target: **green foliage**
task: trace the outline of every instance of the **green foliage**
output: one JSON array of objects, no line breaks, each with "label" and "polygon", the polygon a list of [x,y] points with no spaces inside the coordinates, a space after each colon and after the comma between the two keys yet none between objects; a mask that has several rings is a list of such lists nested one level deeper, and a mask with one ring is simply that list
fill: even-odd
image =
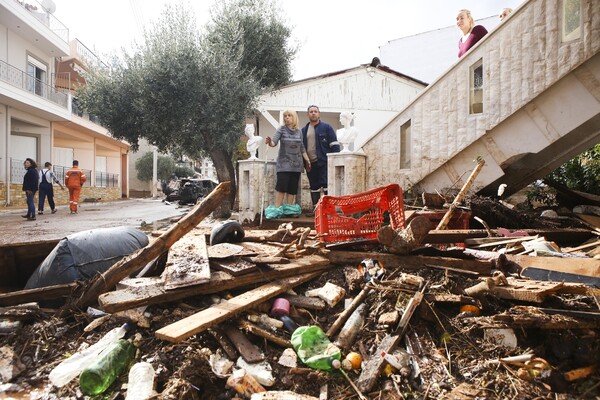
[{"label": "green foliage", "polygon": [[174,174],[179,178],[183,178],[192,177],[195,175],[195,171],[192,169],[188,167],[184,166],[176,166],[174,170]]},{"label": "green foliage", "polygon": [[555,181],[564,185],[571,189],[593,194],[600,195],[600,143],[565,163],[548,175],[546,178]]},{"label": "green foliage", "polygon": [[[214,163],[220,181],[230,180],[235,188],[235,171],[232,158],[237,149],[244,130],[246,117],[252,114],[259,96],[265,87],[288,83],[291,76],[291,62],[296,50],[286,45],[291,32],[283,21],[274,0],[219,0],[211,21],[201,35],[197,29],[193,16],[180,5],[166,7],[160,20],[144,36],[144,43],[136,47],[132,54],[125,54],[112,60],[110,74],[100,71],[93,71],[86,77],[87,85],[78,91],[79,101],[85,110],[99,118],[115,138],[128,141],[136,151],[139,139],[144,138],[162,153],[185,155],[194,160],[203,155],[209,155]],[[230,194],[232,201],[235,196],[235,189]]]},{"label": "green foliage", "polygon": [[539,206],[544,206],[553,207],[557,205],[556,196],[556,191],[552,188],[544,184],[541,181],[537,181],[528,186],[526,193],[527,204],[528,208],[535,208]]},{"label": "green foliage", "polygon": [[239,51],[241,56],[240,64],[243,69],[252,73],[262,89],[274,88],[290,83],[292,76],[291,63],[299,49],[298,45],[290,43],[291,29],[282,17],[284,14],[276,0],[220,0],[212,13],[212,21],[209,25],[207,39],[212,47],[218,47],[223,38],[230,38],[229,45]]},{"label": "green foliage", "polygon": [[[148,152],[136,161],[135,166],[137,173],[137,177],[140,181],[147,182],[153,179],[153,152]],[[157,160],[157,178],[162,181],[167,182],[175,170],[175,162],[171,157],[158,155]]]}]

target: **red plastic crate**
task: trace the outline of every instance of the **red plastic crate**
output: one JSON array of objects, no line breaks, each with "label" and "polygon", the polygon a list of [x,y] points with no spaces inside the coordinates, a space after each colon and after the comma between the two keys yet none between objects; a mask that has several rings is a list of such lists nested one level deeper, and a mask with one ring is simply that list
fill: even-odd
[{"label": "red plastic crate", "polygon": [[391,184],[356,194],[341,196],[323,196],[318,203],[315,212],[315,228],[321,241],[326,242],[335,242],[359,239],[376,239],[378,230],[383,226],[385,214],[388,211],[391,228],[400,229],[405,228],[405,216],[402,190],[398,184]]}]

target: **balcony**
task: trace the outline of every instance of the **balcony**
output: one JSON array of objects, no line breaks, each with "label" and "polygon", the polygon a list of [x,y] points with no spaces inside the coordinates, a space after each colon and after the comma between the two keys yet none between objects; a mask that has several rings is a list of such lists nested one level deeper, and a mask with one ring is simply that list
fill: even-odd
[{"label": "balcony", "polygon": [[38,20],[44,24],[59,37],[67,43],[69,40],[69,31],[67,27],[55,17],[51,14],[55,10],[47,10],[38,2],[34,0],[25,1],[19,0],[15,1],[24,8]]},{"label": "balcony", "polygon": [[3,61],[0,61],[0,81],[5,82],[11,85],[44,98],[51,102],[56,104],[68,110],[68,94],[60,91],[50,85]]}]

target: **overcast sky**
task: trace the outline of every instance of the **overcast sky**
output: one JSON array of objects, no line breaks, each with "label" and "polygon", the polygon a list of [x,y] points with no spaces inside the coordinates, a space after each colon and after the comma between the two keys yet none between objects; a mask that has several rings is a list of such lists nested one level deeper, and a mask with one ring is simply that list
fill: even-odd
[{"label": "overcast sky", "polygon": [[[454,25],[458,9],[470,9],[475,19],[497,15],[502,7],[518,8],[525,0],[464,0],[460,1],[448,0],[280,0],[286,17],[293,30],[293,39],[302,46],[293,63],[294,79],[301,79],[369,63],[373,57],[379,56],[379,47],[391,40],[435,29]],[[197,0],[193,3],[173,0],[54,0],[56,7],[55,16],[70,29],[70,39],[76,38],[100,56],[116,51],[123,47],[128,49],[135,40],[140,41],[144,27],[149,27],[158,19],[166,3],[181,3],[188,6],[195,15],[197,23],[201,27],[208,19],[212,0]]]}]

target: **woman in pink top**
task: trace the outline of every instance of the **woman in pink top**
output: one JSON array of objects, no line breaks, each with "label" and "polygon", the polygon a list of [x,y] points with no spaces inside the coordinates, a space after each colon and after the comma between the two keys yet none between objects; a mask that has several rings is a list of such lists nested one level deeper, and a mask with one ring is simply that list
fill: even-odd
[{"label": "woman in pink top", "polygon": [[459,11],[459,12],[456,18],[458,28],[460,29],[463,35],[459,40],[458,45],[459,49],[458,56],[459,58],[478,42],[482,38],[489,32],[481,25],[474,25],[474,21],[469,10],[463,9]]}]

